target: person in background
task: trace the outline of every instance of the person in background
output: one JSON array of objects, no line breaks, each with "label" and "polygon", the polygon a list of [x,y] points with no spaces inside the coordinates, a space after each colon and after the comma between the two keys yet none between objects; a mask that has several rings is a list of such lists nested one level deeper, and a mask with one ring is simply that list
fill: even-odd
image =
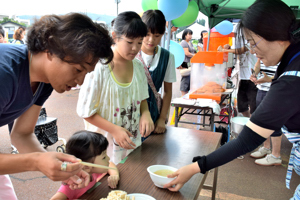
[{"label": "person in background", "polygon": [[100,168],[88,166],[84,166],[83,169],[85,171],[89,174],[90,178],[89,184],[85,187],[80,189],[72,190],[66,185],[62,184],[57,193],[50,200],[57,200],[78,199],[87,191],[90,189],[101,179],[108,173],[109,175],[108,180],[108,184],[112,189],[116,189],[119,179],[119,173],[115,165],[111,162],[109,162],[110,158],[107,155],[106,150],[108,146],[108,142],[106,138],[102,135],[94,132],[86,131],[78,131],[71,136],[68,141],[66,145],[66,153],[74,156],[82,160],[82,161],[98,165],[107,166],[111,167],[116,169],[110,169]]},{"label": "person in background", "polygon": [[185,53],[185,57],[184,61],[180,67],[177,68],[180,69],[180,73],[182,77],[181,79],[180,90],[182,94],[182,96],[188,93],[190,89],[190,70],[191,72],[190,63],[190,59],[194,56],[196,52],[191,41],[193,32],[189,29],[185,29],[183,32],[182,37],[182,41],[180,44],[183,48]]},{"label": "person in background", "polygon": [[[176,81],[175,62],[173,54],[163,48],[160,47],[159,44],[163,35],[165,31],[165,25],[166,21],[163,13],[159,10],[148,10],[143,13],[142,20],[146,25],[148,30],[146,37],[144,37],[142,45],[141,50],[137,55],[136,58],[140,60],[144,65],[144,71],[147,77],[148,83],[149,98],[147,100],[150,113],[155,126],[153,133],[164,133],[166,129],[166,123],[168,116],[172,95],[172,83]],[[158,92],[163,84],[163,99]]]},{"label": "person in background", "polygon": [[24,27],[20,27],[15,31],[13,36],[14,40],[12,43],[17,44],[25,44],[23,40],[25,36],[25,29]]},{"label": "person in background", "polygon": [[[300,176],[300,106],[299,102],[300,96],[300,23],[296,21],[296,17],[290,7],[280,0],[257,0],[245,11],[243,16],[238,25],[238,35],[237,40],[244,41],[244,37],[249,44],[251,53],[256,55],[262,61],[265,66],[275,66],[280,62],[270,88],[265,97],[242,130],[238,137],[222,146],[212,153],[206,156],[198,156],[193,159],[193,163],[183,167],[168,177],[170,178],[177,177],[177,178],[164,186],[172,191],[177,191],[195,174],[200,172],[204,174],[209,170],[222,165],[240,156],[253,150],[263,143],[276,130],[281,129],[284,134],[293,145],[288,166],[286,178],[286,187],[290,189],[290,181],[292,176],[293,170]],[[291,200],[300,200],[300,185],[299,183]]]},{"label": "person in background", "polygon": [[207,32],[208,31],[204,30],[202,32],[201,30],[200,38],[198,42],[197,49],[198,47],[198,53],[200,51],[204,51],[203,42],[203,34]]},{"label": "person in background", "polygon": [[0,126],[4,126],[15,121],[10,137],[12,145],[16,147],[20,154],[0,154],[1,165],[0,166],[0,199],[8,199],[13,200],[17,199],[10,180],[8,174],[30,171],[40,171],[53,181],[63,181],[72,189],[80,188],[86,186],[89,181],[89,177],[87,173],[82,170],[82,166],[76,157],[66,154],[54,152],[48,152],[41,146],[34,133],[35,126],[42,107],[45,102],[49,97],[54,89],[56,92],[61,93],[68,91],[77,84],[82,84],[85,75],[93,70],[97,62],[111,62],[113,55],[111,48],[112,40],[107,30],[103,27],[95,23],[88,17],[84,15],[76,13],[64,15],[47,15],[42,17],[32,25],[28,33],[27,45],[0,44]]},{"label": "person in background", "polygon": [[243,113],[241,114],[245,117],[250,117],[251,115],[255,110],[257,106],[256,105],[257,86],[250,80],[250,77],[252,73],[251,69],[253,69],[257,60],[254,55],[252,55],[246,45],[242,45],[240,41],[237,41],[236,44],[237,49],[231,49],[230,45],[228,44],[224,45],[224,47],[220,46],[219,46],[217,50],[219,51],[231,53],[235,53],[238,57],[239,61],[238,63],[239,69],[239,80],[240,78],[238,89],[237,98],[237,102],[238,112]]},{"label": "person in background", "polygon": [[[281,165],[282,161],[280,154],[281,146],[282,132],[280,129],[273,132],[271,136],[267,138],[262,147],[261,147],[256,151],[250,154],[251,157],[256,158],[255,163],[259,165],[266,166],[277,165]],[[276,65],[267,67],[262,63],[260,59],[258,59],[255,65],[254,69],[254,73],[251,75],[250,80],[255,83],[258,89],[256,100],[256,106],[258,107],[266,95],[270,88],[272,80],[273,79],[278,66]],[[271,147],[271,140],[272,142],[272,150]]]},{"label": "person in background", "polygon": [[2,26],[0,24],[0,43],[5,43],[5,32]]},{"label": "person in background", "polygon": [[115,43],[113,47],[114,56],[112,61],[108,65],[98,64],[94,72],[87,75],[81,88],[79,94],[77,106],[77,114],[84,119],[85,127],[87,130],[104,134],[107,138],[109,142],[107,153],[111,160],[116,164],[120,163],[126,156],[142,143],[141,137],[147,137],[154,129],[154,125],[148,108],[147,99],[149,97],[148,90],[147,80],[142,63],[135,57],[140,50],[142,45],[143,39],[147,34],[147,28],[137,13],[129,11],[120,13],[114,21],[113,26],[112,36]]},{"label": "person in background", "polygon": [[25,45],[26,43],[26,37],[25,39],[26,33],[26,27],[22,26],[18,28],[21,29],[22,29],[24,33],[23,41]]}]

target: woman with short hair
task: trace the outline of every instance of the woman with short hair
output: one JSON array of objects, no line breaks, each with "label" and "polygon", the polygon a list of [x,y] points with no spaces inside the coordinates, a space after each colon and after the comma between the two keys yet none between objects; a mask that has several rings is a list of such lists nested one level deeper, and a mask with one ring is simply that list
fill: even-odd
[{"label": "woman with short hair", "polygon": [[[27,45],[0,44],[0,126],[6,125],[15,121],[11,134],[11,142],[18,150],[21,154],[0,154],[1,163],[0,168],[0,199],[17,199],[8,175],[3,175],[28,171],[40,171],[54,181],[63,181],[74,189],[82,187],[88,184],[89,180],[88,174],[82,170],[82,166],[74,156],[53,152],[46,152],[41,146],[34,133],[34,129],[42,106],[52,93],[53,89],[58,93],[62,93],[69,90],[78,84],[81,85],[86,74],[94,70],[95,64],[100,61],[107,63],[111,61],[113,57],[113,53],[111,49],[112,41],[108,31],[102,26],[93,22],[90,18],[84,15],[75,13],[60,16],[54,15],[50,15],[44,16],[33,24],[28,33]],[[64,161],[69,162],[67,165]]]}]

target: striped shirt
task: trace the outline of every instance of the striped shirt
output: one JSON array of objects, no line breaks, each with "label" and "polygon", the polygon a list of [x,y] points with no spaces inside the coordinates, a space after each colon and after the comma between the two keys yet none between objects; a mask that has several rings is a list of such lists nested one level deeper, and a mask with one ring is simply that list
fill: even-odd
[{"label": "striped shirt", "polygon": [[[274,76],[276,71],[279,64],[275,66],[272,66],[266,67],[262,62],[261,60],[261,65],[260,70],[261,72],[265,72],[268,76]],[[257,85],[258,90],[269,91],[271,84],[271,82],[265,82],[267,83],[262,83]],[[263,78],[265,76],[261,73],[260,72],[257,76],[257,79]]]}]

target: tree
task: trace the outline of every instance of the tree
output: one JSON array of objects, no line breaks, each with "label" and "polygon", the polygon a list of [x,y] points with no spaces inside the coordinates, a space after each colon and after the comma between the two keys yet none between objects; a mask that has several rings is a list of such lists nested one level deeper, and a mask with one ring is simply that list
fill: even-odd
[{"label": "tree", "polygon": [[4,17],[3,20],[0,20],[0,24],[7,22],[13,22],[21,25],[27,27],[27,25],[26,24],[13,19],[7,18],[9,17]]},{"label": "tree", "polygon": [[204,26],[205,26],[205,21],[206,23],[205,19],[198,19],[196,22],[201,25]]},{"label": "tree", "polygon": [[203,26],[205,26],[206,20],[204,19],[197,19],[194,23],[188,26],[180,27],[177,29],[176,33],[180,32],[184,30],[195,23],[197,23]]}]

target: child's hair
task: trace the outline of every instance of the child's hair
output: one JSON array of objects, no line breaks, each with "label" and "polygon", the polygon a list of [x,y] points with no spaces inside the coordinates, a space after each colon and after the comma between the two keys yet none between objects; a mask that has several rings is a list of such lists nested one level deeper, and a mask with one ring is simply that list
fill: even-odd
[{"label": "child's hair", "polygon": [[22,40],[22,38],[23,40],[22,35],[25,30],[21,27],[19,27],[14,33],[13,38],[16,40]]},{"label": "child's hair", "polygon": [[4,39],[5,36],[5,32],[1,25],[0,26],[0,33]]},{"label": "child's hair", "polygon": [[186,35],[189,34],[193,34],[193,31],[189,29],[185,29],[183,32],[182,36],[182,40],[185,40]]},{"label": "child's hair", "polygon": [[145,37],[147,34],[147,28],[143,21],[142,21],[140,16],[136,13],[131,11],[126,11],[128,12],[123,12],[118,15],[113,21],[113,31],[116,33],[117,37],[121,37],[123,34],[125,37],[132,38]]},{"label": "child's hair", "polygon": [[89,131],[82,130],[75,133],[70,137],[66,145],[66,151],[67,153],[75,156],[83,161],[89,162],[90,161],[97,156],[102,154],[102,152],[106,150],[108,146],[108,142],[106,138],[106,137],[101,134]]},{"label": "child's hair", "polygon": [[31,53],[36,54],[42,52],[48,52],[55,55],[65,62],[77,64],[82,64],[85,60],[91,56],[93,57],[92,64],[100,59],[101,62],[108,63],[113,59],[113,53],[111,49],[112,40],[107,29],[103,26],[92,21],[88,16],[77,13],[70,13],[62,16],[52,15],[48,15],[44,16],[34,23],[27,33],[27,46]]},{"label": "child's hair", "polygon": [[150,30],[152,34],[156,34],[156,33],[160,34],[164,34],[165,32],[166,21],[165,17],[161,11],[159,10],[148,10],[144,12],[142,16],[142,20],[146,25],[148,29],[149,30]]}]

